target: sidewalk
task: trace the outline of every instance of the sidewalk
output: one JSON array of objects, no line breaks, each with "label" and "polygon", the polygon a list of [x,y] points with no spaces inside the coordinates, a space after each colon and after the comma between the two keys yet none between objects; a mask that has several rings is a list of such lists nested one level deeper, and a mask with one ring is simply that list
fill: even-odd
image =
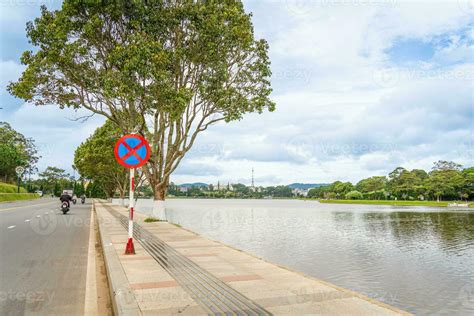
[{"label": "sidewalk", "polygon": [[[139,234],[143,241],[143,245],[135,241],[136,255],[123,255],[128,233],[116,215],[128,216],[128,212],[125,208],[107,203],[96,203],[95,207],[99,221],[103,246],[108,269],[112,266],[113,271],[108,271],[110,283],[114,283],[112,287],[114,304],[117,314],[163,314],[207,315],[211,313],[207,306],[214,304],[218,307],[230,304],[262,308],[263,314],[288,315],[407,315],[407,313],[355,293],[278,266],[168,223],[159,222],[151,223],[144,223],[145,216],[135,212],[135,220],[145,231]],[[150,242],[156,237],[165,243],[160,244]],[[148,252],[143,246],[153,250]],[[195,294],[200,289],[204,292]],[[219,302],[214,301],[215,296]]]}]

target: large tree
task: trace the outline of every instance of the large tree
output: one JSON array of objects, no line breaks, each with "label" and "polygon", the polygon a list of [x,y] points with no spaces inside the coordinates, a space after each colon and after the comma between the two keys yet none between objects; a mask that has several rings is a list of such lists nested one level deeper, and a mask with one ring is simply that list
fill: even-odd
[{"label": "large tree", "polygon": [[114,145],[121,133],[117,126],[108,120],[104,125],[100,127],[84,142],[75,151],[74,163],[81,176],[87,179],[93,180],[96,185],[102,186],[102,190],[108,197],[112,197],[117,189],[121,198],[124,199],[128,184],[128,173],[126,169],[115,161],[114,154]]},{"label": "large tree", "polygon": [[6,122],[0,122],[0,179],[6,182],[12,181],[15,176],[15,167],[20,166],[25,167],[28,173],[33,173],[36,169],[36,164],[39,158],[33,139],[27,137],[16,131]]},{"label": "large tree", "polygon": [[356,188],[359,191],[363,193],[368,193],[370,192],[383,190],[386,188],[387,182],[387,178],[384,176],[374,176],[362,180],[357,183]]},{"label": "large tree", "polygon": [[425,183],[428,190],[438,201],[443,197],[452,198],[456,199],[462,196],[464,187],[466,182],[466,178],[462,171],[462,166],[454,162],[441,160],[434,163],[434,165],[428,179],[426,179]]},{"label": "large tree", "polygon": [[73,189],[73,183],[69,174],[63,169],[56,167],[52,166],[48,166],[43,172],[39,173],[40,182],[45,192],[50,192],[57,196],[61,193],[63,189]]},{"label": "large tree", "polygon": [[163,200],[171,174],[192,146],[198,134],[215,122],[238,120],[246,113],[274,109],[274,104],[270,99],[270,65],[267,41],[255,39],[250,14],[245,12],[241,0],[160,0],[138,1],[81,1],[65,0],[60,10],[52,12],[43,7],[39,18],[27,24],[27,35],[37,50],[24,52],[21,60],[27,67],[19,80],[9,86],[9,91],[16,96],[38,105],[54,103],[62,107],[84,108],[107,117],[119,126],[124,133],[135,132],[144,136],[150,141],[152,150],[150,161],[143,169],[153,189],[156,200]]}]

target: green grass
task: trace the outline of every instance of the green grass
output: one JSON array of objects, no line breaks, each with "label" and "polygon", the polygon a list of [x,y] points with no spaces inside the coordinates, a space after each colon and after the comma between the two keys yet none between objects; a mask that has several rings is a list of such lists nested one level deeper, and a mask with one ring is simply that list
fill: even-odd
[{"label": "green grass", "polygon": [[[1,182],[0,183],[0,193],[17,193],[17,186],[15,185],[5,183]],[[27,192],[24,188],[20,187],[20,193],[27,193]]]},{"label": "green grass", "polygon": [[166,220],[162,220],[157,218],[151,217],[149,217],[145,219],[144,222],[148,223],[157,222],[166,222]]},{"label": "green grass", "polygon": [[0,193],[0,202],[15,201],[23,200],[27,200],[36,199],[40,197],[38,194],[32,193]]},{"label": "green grass", "polygon": [[318,202],[325,203],[350,204],[362,204],[383,205],[406,206],[429,206],[446,207],[449,203],[453,203],[453,201],[443,201],[439,202],[433,201],[420,201],[388,200],[334,200],[336,199],[328,200],[324,200],[322,199]]}]

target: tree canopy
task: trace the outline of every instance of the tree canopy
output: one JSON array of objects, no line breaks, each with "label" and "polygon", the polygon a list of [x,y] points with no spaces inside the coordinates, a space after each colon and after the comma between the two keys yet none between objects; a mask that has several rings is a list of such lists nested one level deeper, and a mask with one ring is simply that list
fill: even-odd
[{"label": "tree canopy", "polygon": [[152,151],[149,163],[143,168],[157,199],[163,199],[171,174],[192,146],[198,134],[216,122],[238,120],[246,113],[273,110],[275,105],[270,99],[270,65],[267,41],[254,39],[251,15],[245,12],[241,1],[231,0],[166,1],[162,0],[138,1],[84,1],[64,0],[61,10],[49,11],[43,6],[40,17],[27,24],[27,35],[36,50],[23,52],[21,60],[27,67],[18,81],[8,86],[10,93],[37,105],[56,104],[60,107],[84,108],[104,116],[117,125],[123,133],[136,132],[150,140]]},{"label": "tree canopy", "polygon": [[117,189],[123,199],[128,186],[128,171],[124,167],[117,163],[114,157],[114,146],[121,133],[120,129],[109,120],[104,125],[100,127],[84,142],[76,149],[74,159],[74,164],[81,176],[86,179],[93,180],[96,186],[101,186],[101,190],[109,197],[113,196]]},{"label": "tree canopy", "polygon": [[74,189],[74,182],[70,175],[63,169],[56,167],[52,166],[48,166],[43,172],[39,173],[39,177],[40,177],[38,181],[40,185],[44,192],[48,192],[52,193],[56,196],[60,195],[64,189]]},{"label": "tree canopy", "polygon": [[36,169],[35,165],[39,158],[33,139],[27,137],[16,131],[6,122],[0,122],[0,178],[5,182],[9,182],[15,178],[15,167],[20,166],[25,167],[28,173],[33,173]]}]

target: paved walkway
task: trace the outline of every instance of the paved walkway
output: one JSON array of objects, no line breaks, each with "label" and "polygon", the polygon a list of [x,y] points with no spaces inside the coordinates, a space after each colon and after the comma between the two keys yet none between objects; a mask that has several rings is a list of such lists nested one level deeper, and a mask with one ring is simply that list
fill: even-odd
[{"label": "paved walkway", "polygon": [[[170,224],[161,222],[143,223],[146,216],[136,213],[135,218],[138,225],[136,235],[143,243],[135,242],[136,255],[123,255],[127,238],[126,221],[121,222],[128,213],[125,208],[106,203],[97,203],[96,208],[101,230],[109,236],[131,288],[135,299],[142,314],[176,314],[195,315],[224,314],[228,306],[235,306],[232,312],[250,312],[256,314],[295,315],[401,315],[406,313],[358,294],[273,264]],[[202,294],[196,293],[201,288]]]}]

